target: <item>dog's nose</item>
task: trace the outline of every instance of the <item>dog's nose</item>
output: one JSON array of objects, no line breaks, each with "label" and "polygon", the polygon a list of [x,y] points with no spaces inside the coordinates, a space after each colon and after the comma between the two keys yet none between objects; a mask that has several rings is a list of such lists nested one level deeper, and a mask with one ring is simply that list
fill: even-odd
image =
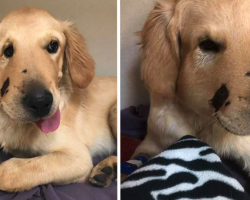
[{"label": "dog's nose", "polygon": [[41,89],[35,89],[37,90],[33,90],[27,93],[23,100],[25,106],[28,111],[35,117],[40,118],[44,117],[48,115],[51,109],[51,107],[53,103],[53,97],[51,93],[49,91]]}]

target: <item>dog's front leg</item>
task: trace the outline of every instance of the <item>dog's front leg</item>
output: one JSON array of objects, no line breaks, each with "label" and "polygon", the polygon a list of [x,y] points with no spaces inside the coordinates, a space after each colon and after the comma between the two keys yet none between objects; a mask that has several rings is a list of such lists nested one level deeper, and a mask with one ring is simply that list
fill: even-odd
[{"label": "dog's front leg", "polygon": [[89,153],[81,152],[81,155],[66,151],[57,151],[42,156],[26,159],[17,158],[13,158],[4,162],[0,166],[0,189],[5,191],[12,192],[27,190],[38,185],[50,183],[57,184],[64,184],[74,182],[78,182],[83,181],[87,179],[93,166]]}]

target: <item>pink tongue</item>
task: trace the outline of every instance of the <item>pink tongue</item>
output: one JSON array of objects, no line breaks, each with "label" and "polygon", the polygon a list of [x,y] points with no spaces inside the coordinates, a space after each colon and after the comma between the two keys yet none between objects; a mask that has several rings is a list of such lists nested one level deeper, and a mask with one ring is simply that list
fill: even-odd
[{"label": "pink tongue", "polygon": [[37,127],[43,132],[46,133],[52,132],[54,131],[59,127],[60,123],[60,110],[58,109],[55,113],[54,115],[49,118],[45,119],[42,119],[36,122]]}]

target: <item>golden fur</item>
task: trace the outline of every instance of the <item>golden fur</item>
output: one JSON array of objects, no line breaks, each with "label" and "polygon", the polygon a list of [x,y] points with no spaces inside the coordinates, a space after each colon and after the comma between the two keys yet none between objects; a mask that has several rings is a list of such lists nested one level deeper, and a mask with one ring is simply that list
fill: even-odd
[{"label": "golden fur", "polygon": [[[202,139],[214,148],[220,156],[230,157],[238,160],[249,174],[250,170],[250,114],[250,74],[249,43],[250,19],[249,14],[250,2],[245,0],[220,1],[212,0],[164,0],[159,2],[151,12],[140,34],[142,38],[142,59],[141,74],[150,93],[151,105],[148,122],[148,132],[146,138],[136,150],[135,155],[140,154],[156,155],[183,136],[189,134]],[[212,103],[214,95],[223,84],[229,90],[229,96],[217,111]],[[205,52],[200,49],[199,45],[206,37],[221,45],[220,51],[216,53],[212,52]]]},{"label": "golden fur", "polygon": [[[15,157],[5,162],[0,165],[0,189],[7,191],[19,191],[26,190],[38,185],[47,183],[62,184],[85,181],[89,176],[93,167],[91,157],[92,155],[110,153],[116,148],[115,141],[111,129],[116,136],[116,113],[109,111],[116,106],[117,88],[116,78],[106,77],[94,77],[94,62],[87,50],[84,39],[71,23],[58,21],[44,10],[32,8],[22,8],[7,15],[0,24],[0,82],[1,88],[8,77],[10,82],[8,90],[1,98],[0,121],[0,143],[5,152],[12,153]],[[61,122],[59,127],[56,131],[46,134],[41,132],[32,121],[32,119],[22,106],[21,99],[31,85],[35,85],[39,83],[47,87],[53,95],[54,100],[50,115],[51,116],[59,106],[61,113]],[[59,42],[59,48],[56,54],[49,54],[44,48],[53,38]],[[6,58],[3,53],[4,48],[9,44],[13,44],[15,52],[12,58]],[[28,71],[23,74],[23,70]],[[113,121],[109,122],[111,117]]]}]

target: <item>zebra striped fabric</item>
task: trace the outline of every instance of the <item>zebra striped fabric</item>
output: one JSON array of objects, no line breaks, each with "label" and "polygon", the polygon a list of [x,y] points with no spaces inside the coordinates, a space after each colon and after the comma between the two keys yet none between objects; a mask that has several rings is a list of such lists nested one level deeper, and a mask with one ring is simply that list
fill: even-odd
[{"label": "zebra striped fabric", "polygon": [[250,199],[247,193],[245,193],[243,187],[232,176],[222,164],[220,159],[213,149],[203,142],[191,136],[185,136],[169,148],[149,161],[129,176],[121,186],[121,199],[124,200],[202,200],[248,200]]}]

